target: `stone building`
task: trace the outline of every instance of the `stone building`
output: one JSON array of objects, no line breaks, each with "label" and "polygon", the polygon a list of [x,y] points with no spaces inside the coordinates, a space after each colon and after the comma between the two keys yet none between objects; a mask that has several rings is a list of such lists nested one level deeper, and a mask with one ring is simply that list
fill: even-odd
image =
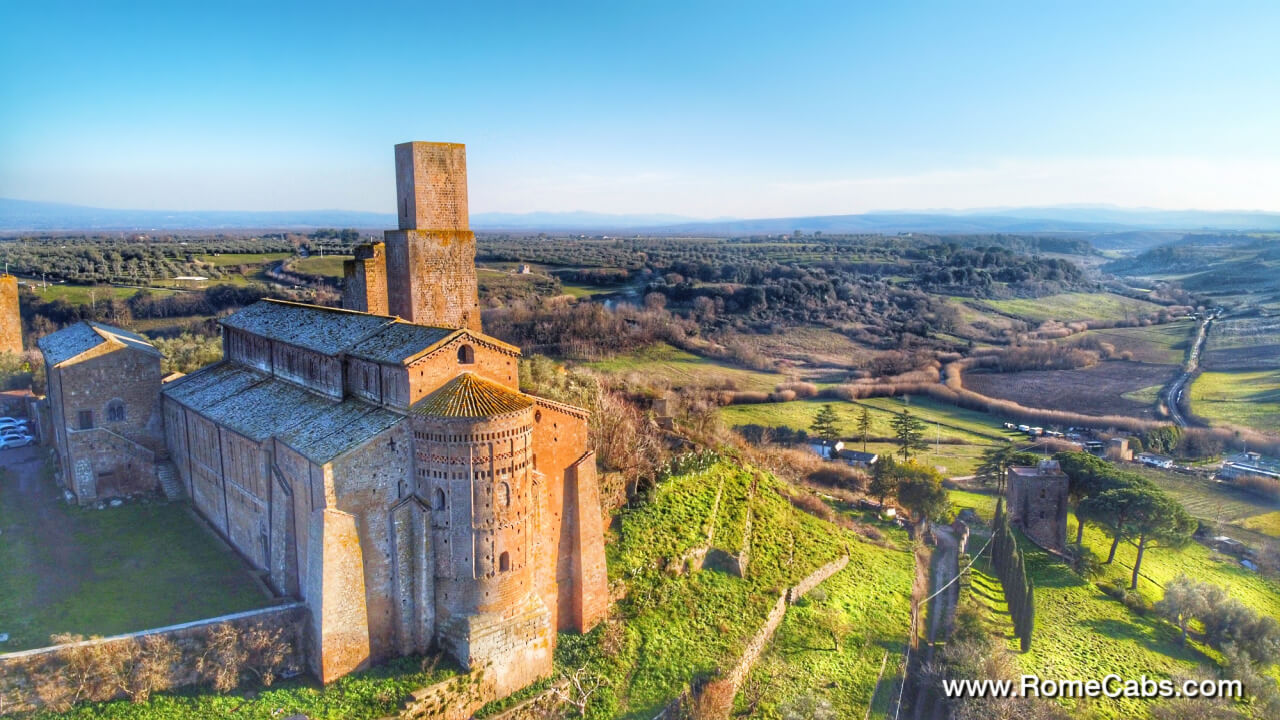
[{"label": "stone building", "polygon": [[0,353],[8,352],[20,355],[23,351],[22,334],[22,326],[19,308],[17,277],[7,274],[0,274]]},{"label": "stone building", "polygon": [[361,250],[346,269],[345,310],[265,299],[221,320],[224,360],[162,386],[165,444],[195,508],[281,593],[303,598],[311,612],[313,671],[325,682],[379,660],[440,647],[467,667],[492,666],[486,675],[500,697],[549,674],[557,630],[589,630],[604,616],[608,603],[601,514],[586,411],[519,392],[518,349],[480,332],[472,234],[467,229],[464,149],[461,145],[410,143],[395,148],[402,229]]},{"label": "stone building", "polygon": [[586,411],[519,392],[519,349],[480,332],[473,235],[467,228],[465,157],[462,145],[410,143],[395,147],[401,230],[387,232],[385,243],[363,246],[346,270],[345,310],[266,299],[221,319],[223,359],[194,373],[161,382],[160,354],[141,336],[93,323],[76,324],[40,340],[48,367],[50,401],[63,475],[81,503],[103,495],[106,481],[149,489],[157,483],[156,457],[163,472],[173,469],[195,510],[282,594],[302,598],[310,612],[311,670],[325,682],[380,660],[441,647],[467,667],[485,667],[491,690],[501,697],[550,673],[557,630],[588,631],[606,614],[608,600],[601,511]]},{"label": "stone building", "polygon": [[103,497],[153,489],[156,484],[156,458],[164,452],[162,418],[160,410],[161,354],[146,338],[130,332],[91,322],[81,322],[41,338],[37,343],[44,357],[48,389],[48,409],[63,483],[81,505]]},{"label": "stone building", "polygon": [[1065,550],[1068,503],[1068,477],[1054,460],[1045,459],[1033,467],[1011,467],[1008,472],[1006,487],[1006,501],[1011,523],[1022,529],[1025,534],[1041,546],[1061,552]]}]

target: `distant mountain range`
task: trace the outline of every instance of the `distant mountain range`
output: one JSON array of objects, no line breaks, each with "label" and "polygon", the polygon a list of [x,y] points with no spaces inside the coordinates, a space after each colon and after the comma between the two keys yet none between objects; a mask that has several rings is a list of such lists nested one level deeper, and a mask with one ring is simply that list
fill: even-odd
[{"label": "distant mountain range", "polygon": [[[1280,213],[1248,211],[1180,211],[1102,206],[1060,206],[965,210],[881,211],[858,214],[754,219],[725,218],[709,220],[662,214],[606,214],[586,212],[477,213],[470,216],[473,229],[497,231],[643,232],[665,234],[743,235],[789,233],[793,231],[835,233],[887,233],[910,232],[945,233],[1107,233],[1141,231],[1280,231]],[[0,198],[0,231],[107,231],[311,229],[330,226],[378,229],[395,227],[396,219],[393,214],[337,210],[289,211],[167,211],[110,209]]]}]

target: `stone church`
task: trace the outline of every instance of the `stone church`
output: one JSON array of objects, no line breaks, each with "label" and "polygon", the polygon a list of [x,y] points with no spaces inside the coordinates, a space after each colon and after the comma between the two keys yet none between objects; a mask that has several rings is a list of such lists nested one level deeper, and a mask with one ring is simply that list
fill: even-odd
[{"label": "stone church", "polygon": [[[199,513],[282,593],[304,599],[311,612],[312,670],[325,682],[383,659],[442,647],[466,667],[484,666],[500,697],[549,674],[557,630],[587,631],[604,617],[608,600],[601,511],[585,410],[521,393],[518,386],[519,349],[481,333],[473,239],[469,228],[464,145],[414,142],[395,146],[399,226],[378,243],[360,247],[346,268],[342,310],[266,299],[222,319],[223,360],[162,386],[154,370],[165,453]],[[96,407],[110,390],[77,397],[74,406]],[[43,340],[55,346],[63,333],[85,333],[75,325]]]}]

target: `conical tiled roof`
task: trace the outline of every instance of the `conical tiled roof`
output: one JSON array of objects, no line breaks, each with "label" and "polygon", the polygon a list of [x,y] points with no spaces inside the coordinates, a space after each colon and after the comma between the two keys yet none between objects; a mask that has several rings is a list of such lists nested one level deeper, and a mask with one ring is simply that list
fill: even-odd
[{"label": "conical tiled roof", "polygon": [[470,373],[462,373],[434,392],[413,405],[412,412],[422,415],[453,418],[481,418],[508,414],[529,408],[534,402],[527,396]]}]

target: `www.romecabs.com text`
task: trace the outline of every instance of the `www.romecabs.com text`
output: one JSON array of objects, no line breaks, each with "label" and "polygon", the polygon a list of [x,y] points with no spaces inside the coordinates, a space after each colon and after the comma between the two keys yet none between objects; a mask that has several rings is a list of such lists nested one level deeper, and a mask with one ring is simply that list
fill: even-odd
[{"label": "www.romecabs.com text", "polygon": [[1110,674],[1101,679],[1083,680],[1064,680],[1044,679],[1034,675],[1022,675],[1019,680],[943,680],[943,693],[947,698],[974,697],[1009,697],[1014,696],[1056,698],[1172,698],[1176,697],[1197,698],[1238,698],[1244,693],[1239,680],[1191,680],[1180,682],[1168,679],[1153,679],[1143,675],[1136,679],[1126,679],[1118,675]]}]

